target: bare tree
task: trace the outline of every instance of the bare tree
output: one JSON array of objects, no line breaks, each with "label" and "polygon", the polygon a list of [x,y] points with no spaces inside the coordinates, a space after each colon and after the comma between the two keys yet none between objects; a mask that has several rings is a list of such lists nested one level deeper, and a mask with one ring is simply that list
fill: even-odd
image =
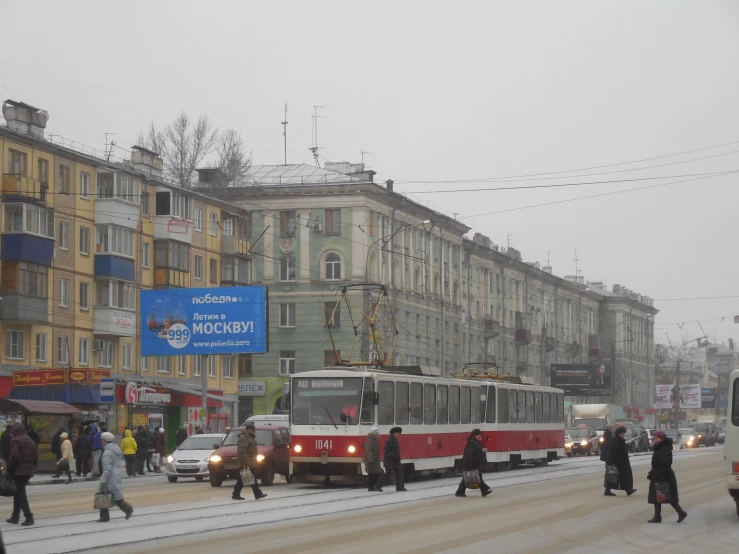
[{"label": "bare tree", "polygon": [[195,170],[214,149],[218,140],[219,135],[218,130],[214,129],[207,115],[200,115],[197,121],[193,122],[183,110],[173,121],[160,130],[152,123],[146,134],[141,133],[137,141],[139,145],[158,153],[162,156],[166,173],[182,187],[191,187]]},{"label": "bare tree", "polygon": [[239,132],[233,129],[228,129],[220,134],[217,143],[216,150],[218,158],[214,166],[221,170],[223,174],[222,182],[215,183],[220,186],[244,186],[246,183],[246,177],[251,166],[252,160],[251,154],[247,154],[244,147],[242,138]]}]

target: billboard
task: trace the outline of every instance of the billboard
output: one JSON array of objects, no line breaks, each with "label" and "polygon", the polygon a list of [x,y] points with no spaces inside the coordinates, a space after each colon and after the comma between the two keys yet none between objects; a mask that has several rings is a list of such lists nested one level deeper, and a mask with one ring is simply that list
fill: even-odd
[{"label": "billboard", "polygon": [[[679,409],[701,409],[701,386],[698,384],[680,384]],[[654,408],[659,409],[670,409],[675,407],[675,399],[674,385],[656,385]]]},{"label": "billboard", "polygon": [[719,391],[719,389],[703,388],[701,390],[701,409],[712,409],[716,408],[716,404]]},{"label": "billboard", "polygon": [[552,364],[551,369],[551,387],[562,388],[566,396],[608,396],[612,395],[611,382],[611,371],[607,364],[595,363],[597,364]]},{"label": "billboard", "polygon": [[141,319],[141,356],[205,355],[247,353],[264,353],[268,351],[267,288],[263,286],[246,286],[221,288],[171,289],[144,291],[140,292]]}]

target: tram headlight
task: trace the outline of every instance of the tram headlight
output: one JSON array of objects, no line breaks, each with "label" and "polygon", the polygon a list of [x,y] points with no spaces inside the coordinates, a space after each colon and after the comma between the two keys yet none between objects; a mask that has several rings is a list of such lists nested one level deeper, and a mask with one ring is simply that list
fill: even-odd
[{"label": "tram headlight", "polygon": [[352,454],[355,453],[356,449],[355,446],[351,445],[348,448],[348,452]]},{"label": "tram headlight", "polygon": [[582,440],[580,444],[582,445],[580,446],[586,446],[588,445],[588,441],[586,440]]},{"label": "tram headlight", "polygon": [[300,453],[302,451],[302,447],[299,445],[295,445],[294,450],[296,453]]},{"label": "tram headlight", "polygon": [[221,456],[217,455],[212,455],[211,457],[210,455],[209,461],[212,463],[220,463],[222,459]]},{"label": "tram headlight", "polygon": [[265,456],[261,454],[258,454],[256,458],[257,462],[262,462],[265,458]]}]

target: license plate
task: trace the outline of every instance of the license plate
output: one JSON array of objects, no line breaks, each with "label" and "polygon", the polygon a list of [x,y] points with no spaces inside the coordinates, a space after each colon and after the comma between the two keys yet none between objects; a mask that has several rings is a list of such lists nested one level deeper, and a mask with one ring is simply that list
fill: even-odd
[{"label": "license plate", "polygon": [[193,469],[197,469],[197,466],[193,465],[179,465],[178,468],[181,469],[189,469],[187,470]]}]

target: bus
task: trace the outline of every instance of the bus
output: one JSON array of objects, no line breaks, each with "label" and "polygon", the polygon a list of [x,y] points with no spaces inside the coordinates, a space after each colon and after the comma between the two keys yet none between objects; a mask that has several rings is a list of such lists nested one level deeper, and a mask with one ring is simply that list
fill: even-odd
[{"label": "bus", "polygon": [[734,370],[730,376],[729,387],[725,442],[724,443],[724,455],[726,480],[728,491],[731,496],[735,501],[737,514],[739,517],[739,370]]}]

